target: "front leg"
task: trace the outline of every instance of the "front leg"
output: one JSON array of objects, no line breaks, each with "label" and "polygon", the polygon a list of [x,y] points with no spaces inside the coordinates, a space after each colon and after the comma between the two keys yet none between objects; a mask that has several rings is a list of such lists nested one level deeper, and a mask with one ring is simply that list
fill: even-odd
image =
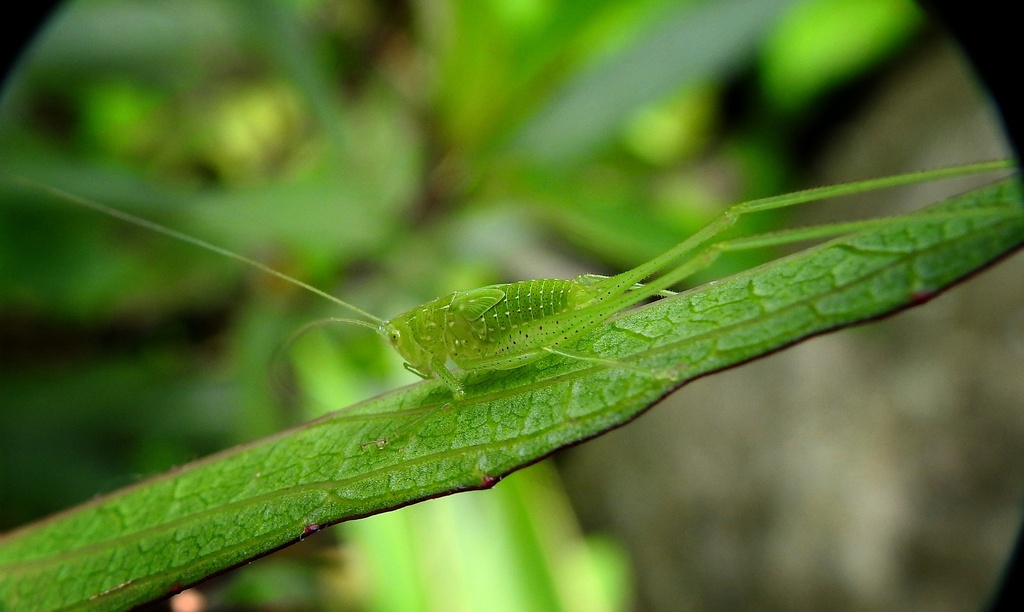
[{"label": "front leg", "polygon": [[460,400],[465,397],[465,391],[460,381],[447,368],[444,363],[434,361],[431,365],[432,370],[436,373],[439,379],[448,387],[456,401]]},{"label": "front leg", "polygon": [[[461,399],[466,395],[462,385],[454,375],[445,366],[442,362],[435,361],[431,363],[431,372],[445,384],[451,391],[456,400]],[[423,379],[428,380],[435,377],[418,369],[406,361],[403,366],[406,370],[418,376]]]}]

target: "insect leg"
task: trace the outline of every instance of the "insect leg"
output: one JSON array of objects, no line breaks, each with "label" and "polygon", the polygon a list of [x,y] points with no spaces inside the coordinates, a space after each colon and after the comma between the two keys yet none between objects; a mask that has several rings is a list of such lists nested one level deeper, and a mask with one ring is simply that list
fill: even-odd
[{"label": "insect leg", "polygon": [[425,374],[407,362],[403,363],[404,369],[413,374],[425,380],[429,380],[431,378],[429,375]]},{"label": "insect leg", "polygon": [[[1012,168],[1014,162],[1006,160],[919,172],[818,188],[734,204],[703,228],[664,253],[628,271],[605,280],[595,281],[593,286],[597,292],[621,290],[624,282],[627,286],[642,282],[659,271],[666,270],[665,274],[658,279],[657,287],[651,290],[651,280],[642,288],[630,292],[634,298],[639,293],[646,296],[653,295],[672,286],[685,278],[689,274],[679,275],[680,270],[687,269],[693,272],[701,268],[691,268],[688,262],[676,263],[687,257],[700,257],[707,265],[716,258],[714,254],[705,256],[709,243],[724,232],[734,226],[741,217],[748,214],[789,207],[819,200],[886,188],[918,183],[928,180],[935,180]],[[828,226],[834,229],[826,229],[807,235],[807,239],[829,236],[872,227],[864,222],[860,225]],[[716,251],[735,250],[740,247],[737,241],[730,248],[724,245]],[[621,300],[625,307],[630,304],[630,300]],[[660,282],[667,278],[675,279],[670,282]],[[802,238],[791,238],[790,243]]]},{"label": "insect leg", "polygon": [[[573,279],[583,285],[592,285],[596,283],[610,279],[610,276],[588,273],[577,276]],[[662,297],[669,297],[678,293],[677,291],[663,290],[657,292],[655,295]],[[642,289],[644,285],[638,282],[627,290],[635,290]]]},{"label": "insect leg", "polygon": [[431,365],[432,369],[450,390],[455,400],[457,401],[465,397],[465,392],[461,383],[442,362],[433,362]]},{"label": "insect leg", "polygon": [[650,377],[666,380],[674,380],[680,368],[674,368],[675,371],[667,370],[654,370],[631,363],[623,361],[582,354],[555,347],[542,347],[541,350],[553,354],[581,361],[611,368],[620,369],[631,371]]},{"label": "insect leg", "polygon": [[416,427],[429,417],[439,411],[450,410],[453,406],[453,402],[445,402],[439,407],[432,407],[426,410],[411,420],[394,429],[394,430],[386,435],[370,441],[361,443],[360,448],[364,450],[371,446],[376,446],[379,450],[399,439],[404,432],[415,431]]},{"label": "insect leg", "polygon": [[[766,247],[824,238],[891,225],[901,218],[871,219],[798,229],[714,242],[717,237],[734,225],[740,217],[750,213],[766,211],[857,192],[974,173],[1009,168],[1008,162],[991,162],[987,163],[896,176],[810,190],[740,203],[728,208],[718,217],[702,229],[666,252],[630,270],[604,280],[596,280],[591,286],[595,293],[619,293],[621,289],[648,279],[642,288],[635,288],[604,302],[609,306],[619,309],[625,308],[671,287],[712,263],[723,252]],[[911,224],[938,220],[944,215],[951,219],[994,214],[994,209],[971,211],[936,212],[929,215],[913,215],[906,217],[905,222]],[[663,274],[649,279],[656,273],[664,270]]]}]

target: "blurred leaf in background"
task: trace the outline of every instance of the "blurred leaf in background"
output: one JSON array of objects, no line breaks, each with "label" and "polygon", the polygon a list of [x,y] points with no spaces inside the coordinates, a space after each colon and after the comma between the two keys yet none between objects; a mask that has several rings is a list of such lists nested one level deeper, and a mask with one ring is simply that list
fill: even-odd
[{"label": "blurred leaf in background", "polygon": [[[443,2],[219,0],[166,1],[82,0],[63,5],[5,86],[0,113],[0,161],[5,169],[115,206],[253,257],[385,318],[451,290],[509,280],[619,271],[659,253],[700,227],[728,203],[800,186],[882,79],[928,51],[935,37],[912,2],[902,0],[714,1],[451,0]],[[323,326],[303,336],[277,361],[286,339],[304,323],[336,313],[332,305],[237,263],[43,196],[0,191],[0,528],[10,528],[160,470],[272,432],[413,380],[377,336],[357,328]],[[744,450],[743,422],[766,407],[739,400],[728,424],[739,442],[690,422],[665,428],[658,446],[631,439],[604,456],[638,471],[626,475],[598,459],[581,468],[589,444],[568,455],[568,492],[589,533],[583,534],[558,477],[545,465],[512,476],[492,492],[456,496],[346,525],[200,587],[211,604],[335,608],[341,602],[370,609],[476,609],[499,600],[512,609],[664,608],[685,590],[695,607],[782,603],[799,583],[805,605],[822,604],[837,575],[859,585],[857,567],[814,573],[816,554],[786,575],[751,578],[747,567],[784,554],[770,544],[775,504],[715,488],[727,480],[742,488],[756,468],[711,455],[687,456],[685,464],[722,476],[709,484],[656,455],[685,452],[679,428]],[[985,148],[975,156],[934,159],[875,143],[862,157],[895,157],[872,167],[843,163],[838,181],[1002,154]],[[889,597],[851,587],[850,605],[926,602],[937,590]],[[685,534],[689,562],[711,558],[699,572],[648,542],[677,542],[670,534]],[[725,258],[705,279],[754,265],[763,253]],[[646,512],[675,514],[648,536],[631,534]],[[699,529],[736,513],[749,517],[735,533]],[[909,583],[947,584],[945,573],[906,570]],[[754,543],[766,552],[737,561],[731,542]],[[696,495],[720,496],[706,508],[670,485],[678,480]],[[970,602],[982,578],[971,575],[956,596]],[[785,219],[746,223],[739,231],[770,230]],[[735,599],[723,596],[721,584],[734,584]],[[671,499],[691,502],[682,513]]]}]

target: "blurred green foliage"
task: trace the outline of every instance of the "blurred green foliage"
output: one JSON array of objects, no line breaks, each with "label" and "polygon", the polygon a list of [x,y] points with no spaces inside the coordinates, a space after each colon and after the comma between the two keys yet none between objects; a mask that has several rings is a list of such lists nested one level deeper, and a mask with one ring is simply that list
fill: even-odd
[{"label": "blurred green foliage", "polygon": [[[814,119],[823,101],[873,71],[911,40],[922,19],[910,2],[724,0],[712,2],[540,0],[419,2],[226,0],[158,1],[92,0],[66,3],[44,29],[5,88],[0,109],[0,162],[5,171],[76,192],[246,254],[385,317],[448,291],[505,280],[621,270],[659,253],[707,221],[725,203],[784,190],[801,172],[793,141]],[[292,332],[306,322],[335,313],[332,305],[229,260],[7,184],[0,188],[0,528],[7,529],[150,474],[412,381],[378,338],[357,328],[319,328],[294,344],[291,368],[275,355]],[[340,589],[374,610],[405,607],[365,592],[351,572],[392,571],[443,546],[416,540],[475,517],[485,521],[467,536],[524,528],[525,515],[555,513],[563,543],[597,551],[572,562],[591,569],[560,578],[534,601],[549,603],[581,584],[609,586],[602,603],[616,608],[628,601],[626,562],[615,547],[582,538],[557,493],[534,494],[558,480],[525,472],[503,483],[487,508],[459,498],[443,511],[429,504],[349,526],[346,563],[309,563],[311,570],[295,572],[285,556],[283,578],[252,579],[243,571],[226,578],[223,597],[274,602],[276,593],[253,594],[243,583],[307,584],[302,605],[320,605],[308,589]],[[465,580],[477,589],[530,567],[541,585],[560,572],[536,560],[535,552]],[[707,274],[716,276],[757,261],[743,254]],[[414,551],[404,560],[379,558],[400,549]],[[506,541],[545,542],[511,531]],[[444,582],[420,577],[419,587],[428,590]],[[275,572],[268,559],[250,571]]]}]

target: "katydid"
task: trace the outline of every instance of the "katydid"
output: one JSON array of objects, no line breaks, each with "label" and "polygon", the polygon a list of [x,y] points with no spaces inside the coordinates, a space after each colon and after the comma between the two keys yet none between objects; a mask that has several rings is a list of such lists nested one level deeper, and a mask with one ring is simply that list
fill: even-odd
[{"label": "katydid", "polygon": [[970,174],[1012,168],[1011,162],[999,161],[919,172],[820,188],[735,204],[698,232],[662,254],[627,271],[611,276],[581,275],[570,280],[554,279],[528,280],[452,292],[386,320],[377,317],[349,303],[250,258],[109,206],[20,177],[15,180],[94,210],[239,261],[312,292],[362,317],[327,319],[369,327],[385,338],[404,360],[406,368],[424,379],[440,378],[457,401],[465,396],[463,384],[449,366],[453,365],[466,372],[513,369],[550,354],[614,368],[633,370],[649,376],[665,377],[673,374],[653,371],[628,362],[575,353],[570,348],[573,340],[603,324],[617,313],[654,296],[670,294],[669,289],[711,263],[721,252],[777,245],[837,235],[890,223],[893,219],[871,219],[791,230],[717,242],[713,241],[744,215],[843,195]]}]

